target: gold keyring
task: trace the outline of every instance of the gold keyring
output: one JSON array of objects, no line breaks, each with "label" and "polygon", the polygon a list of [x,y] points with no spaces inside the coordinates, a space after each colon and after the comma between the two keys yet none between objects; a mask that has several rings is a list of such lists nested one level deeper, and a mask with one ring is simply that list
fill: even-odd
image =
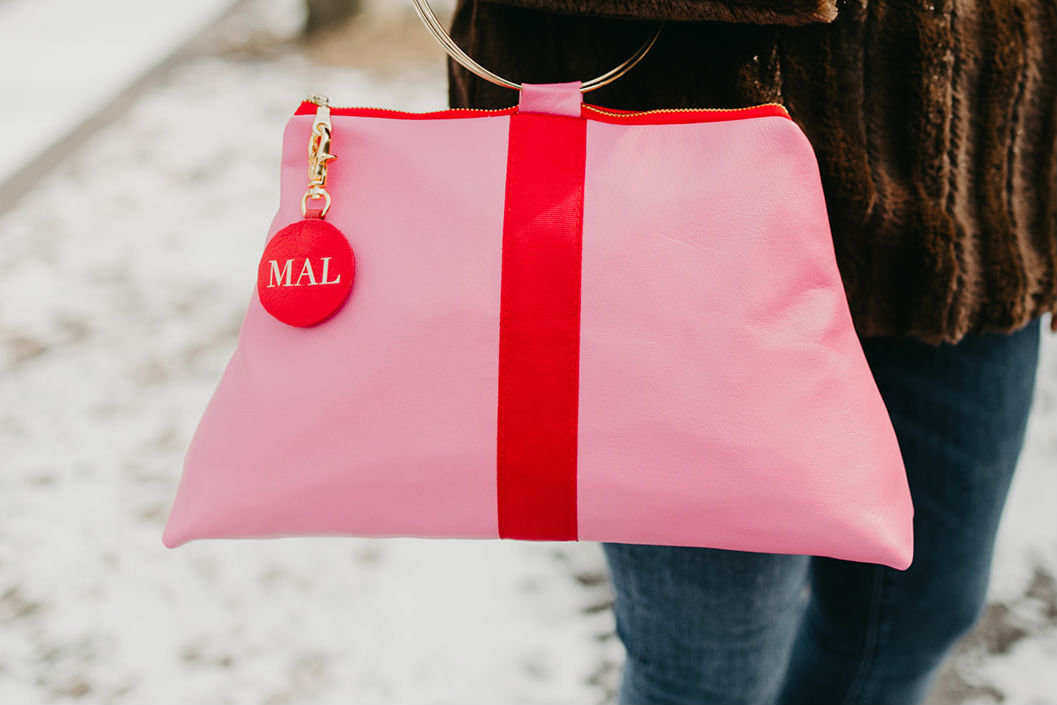
[{"label": "gold keyring", "polygon": [[[522,84],[508,80],[486,69],[470,57],[455,43],[436,17],[427,0],[412,0],[417,13],[434,39],[441,45],[452,59],[476,75],[494,84],[518,90],[522,90]],[[587,92],[604,86],[622,76],[637,64],[655,44],[663,28],[663,22],[653,34],[631,57],[613,69],[581,84],[581,92]]]}]

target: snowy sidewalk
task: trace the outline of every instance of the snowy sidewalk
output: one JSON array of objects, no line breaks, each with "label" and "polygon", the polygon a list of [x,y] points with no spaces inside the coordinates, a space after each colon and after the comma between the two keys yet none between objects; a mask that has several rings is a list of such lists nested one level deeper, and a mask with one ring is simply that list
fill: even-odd
[{"label": "snowy sidewalk", "polygon": [[5,70],[0,85],[0,123],[5,128],[0,135],[0,189],[17,176],[21,182],[35,180],[64,155],[67,138],[168,58],[234,4],[234,0],[184,0],[172,3],[153,3],[140,0],[94,0],[90,2],[71,2],[67,0],[6,0],[0,3],[0,64]]},{"label": "snowy sidewalk", "polygon": [[[318,68],[292,50],[274,58],[205,58],[176,69],[0,219],[0,241],[9,267],[0,289],[0,703],[438,703],[606,703],[616,685],[623,653],[614,631],[604,562],[597,544],[352,539],[198,543],[169,552],[159,540],[191,433],[231,353],[255,276],[256,261],[277,202],[281,131],[301,97],[314,90],[329,93],[335,103],[427,110],[445,107],[443,65],[438,51],[435,66],[384,81],[363,72]],[[1051,667],[1057,660],[1057,613],[1052,576],[1057,575],[1057,335],[1046,338],[1034,418],[996,556],[990,621],[959,657],[946,686],[972,702],[1053,703],[1057,698]],[[231,150],[232,117],[239,130],[238,150]]]}]

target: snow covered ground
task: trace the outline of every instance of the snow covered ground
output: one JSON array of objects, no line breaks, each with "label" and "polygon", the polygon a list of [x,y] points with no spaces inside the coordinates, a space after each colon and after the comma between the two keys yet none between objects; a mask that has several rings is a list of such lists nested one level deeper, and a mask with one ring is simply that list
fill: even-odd
[{"label": "snow covered ground", "polygon": [[140,0],[95,0],[86,3],[67,0],[6,0],[0,3],[0,65],[4,71],[0,93],[0,120],[5,128],[0,134],[0,183],[7,179],[81,123],[86,117],[100,110],[139,78],[212,22],[232,4],[234,0],[185,0],[173,3],[151,3]]},{"label": "snow covered ground", "polygon": [[[328,93],[336,103],[423,110],[445,107],[440,51],[434,64],[393,77],[314,65],[292,44],[263,56],[220,53],[185,64],[168,75],[0,219],[5,276],[0,279],[0,703],[110,702],[115,703],[604,703],[618,680],[622,649],[614,634],[604,562],[597,544],[352,539],[198,543],[176,551],[164,550],[159,539],[187,443],[235,342],[264,236],[276,204],[281,130],[300,98],[312,90]],[[1053,578],[1057,572],[1057,336],[1047,335],[1030,438],[1003,527],[995,566],[991,611],[944,681],[942,697],[974,702],[1057,703],[1057,608]]]}]

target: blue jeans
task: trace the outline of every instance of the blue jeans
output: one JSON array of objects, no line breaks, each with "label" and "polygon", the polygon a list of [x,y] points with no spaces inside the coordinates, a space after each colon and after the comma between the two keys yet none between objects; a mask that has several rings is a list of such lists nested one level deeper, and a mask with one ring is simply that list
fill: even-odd
[{"label": "blue jeans", "polygon": [[1021,446],[1032,399],[1039,344],[1039,320],[1010,335],[974,335],[955,345],[933,346],[913,340],[870,339],[862,343],[875,378],[890,413],[904,459],[915,509],[915,559],[908,571],[818,557],[732,552],[712,549],[603,543],[614,586],[617,631],[628,652],[618,701],[624,705],[777,703],[893,705],[922,702],[939,664],[960,636],[971,628],[984,607],[993,546],[1000,515]]}]

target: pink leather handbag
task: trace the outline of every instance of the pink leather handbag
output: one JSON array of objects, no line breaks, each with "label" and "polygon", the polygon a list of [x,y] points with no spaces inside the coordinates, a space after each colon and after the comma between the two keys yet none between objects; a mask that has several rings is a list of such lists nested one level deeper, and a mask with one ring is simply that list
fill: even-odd
[{"label": "pink leather handbag", "polygon": [[503,110],[453,110],[421,114],[366,108],[331,108],[324,99],[303,102],[285,128],[279,204],[233,356],[196,430],[163,539],[168,547],[203,538],[339,535],[610,541],[818,555],[906,568],[912,557],[912,507],[896,437],[855,333],[836,263],[817,164],[809,140],[780,104],[738,109],[616,111],[582,103],[583,91],[614,77],[613,72],[593,82],[521,86],[519,105]]}]

